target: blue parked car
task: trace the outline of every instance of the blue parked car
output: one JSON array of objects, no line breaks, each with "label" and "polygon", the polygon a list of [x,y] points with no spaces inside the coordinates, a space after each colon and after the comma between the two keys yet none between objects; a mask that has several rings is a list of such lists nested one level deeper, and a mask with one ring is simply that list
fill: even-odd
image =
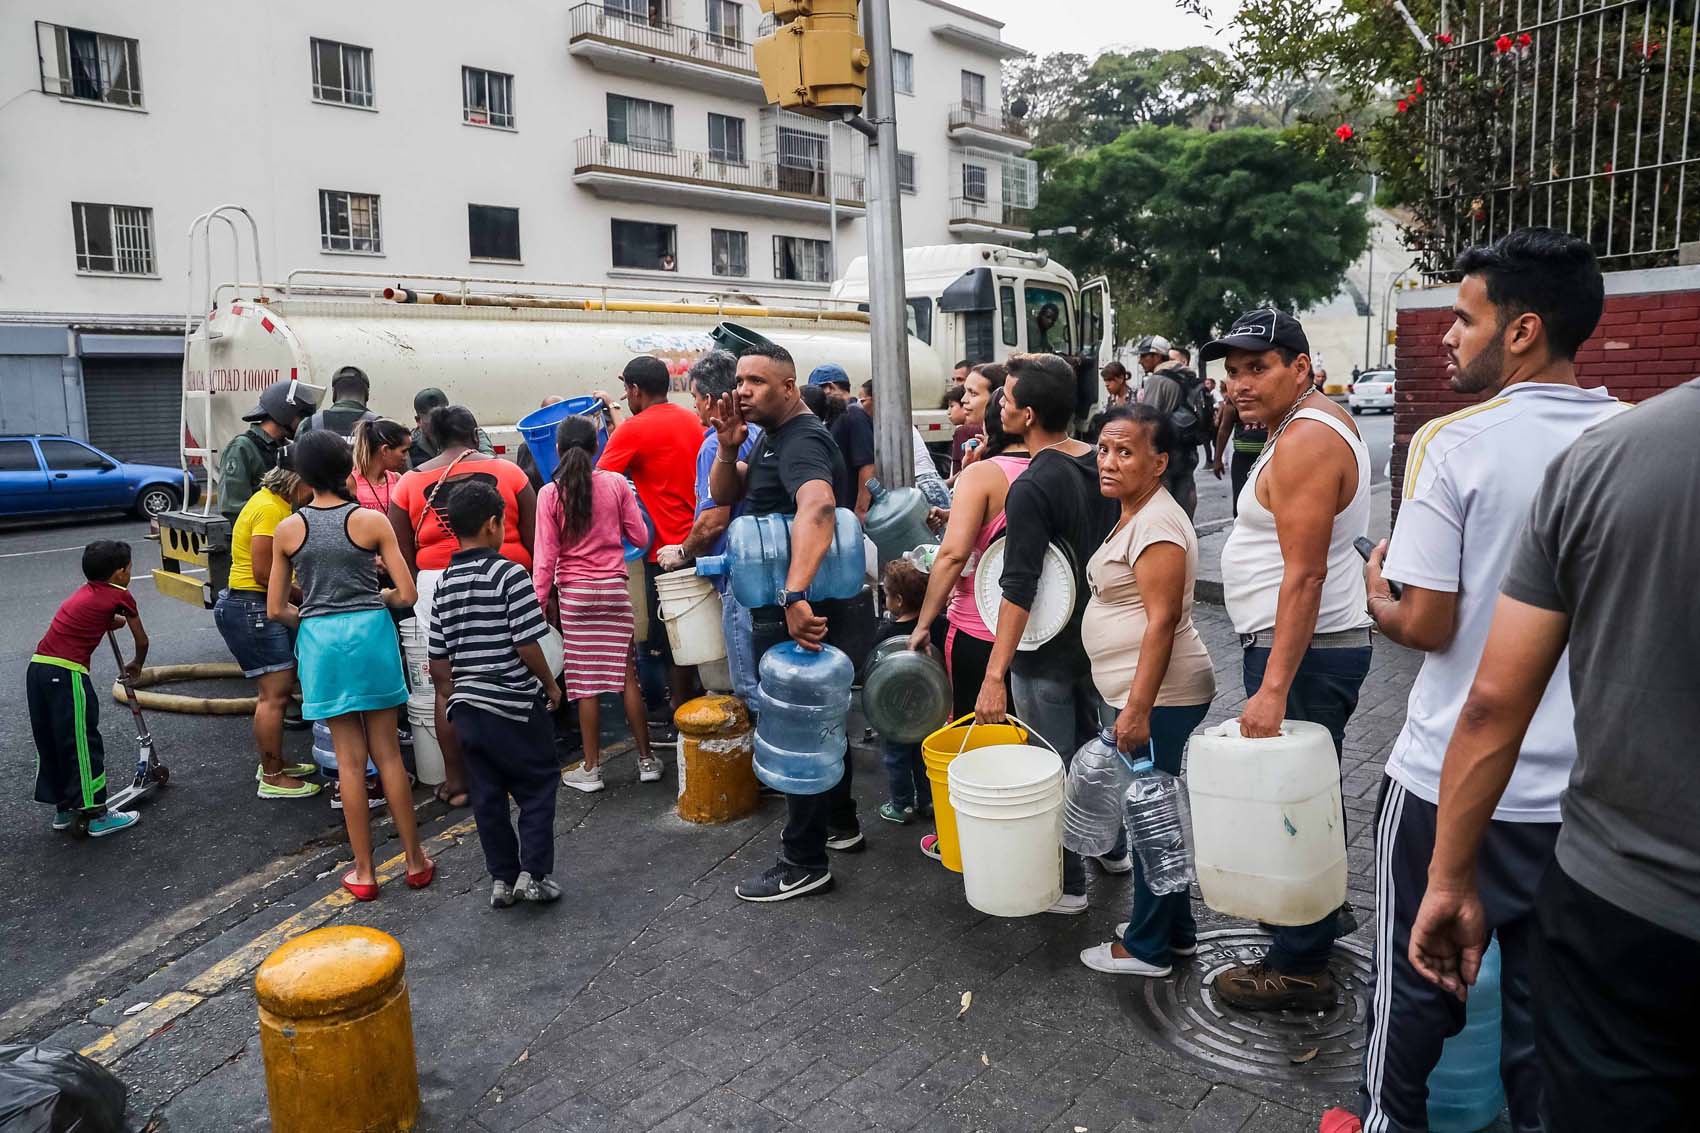
[{"label": "blue parked car", "polygon": [[129,510],[146,519],[196,501],[200,487],[191,479],[189,500],[184,502],[182,471],[166,466],[124,463],[75,438],[49,435],[23,436],[0,436],[0,516],[91,511]]}]

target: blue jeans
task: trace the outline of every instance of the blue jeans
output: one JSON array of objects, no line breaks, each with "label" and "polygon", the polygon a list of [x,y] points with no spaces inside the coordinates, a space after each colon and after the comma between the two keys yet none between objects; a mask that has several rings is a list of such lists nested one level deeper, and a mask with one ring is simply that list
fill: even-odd
[{"label": "blue jeans", "polygon": [[751,611],[738,603],[724,576],[715,581],[721,594],[723,631],[726,643],[727,660],[734,687],[733,692],[753,713],[758,682],[757,660],[753,651]]},{"label": "blue jeans", "polygon": [[[1127,931],[1123,934],[1122,945],[1134,956],[1147,963],[1162,966],[1171,964],[1171,947],[1192,945],[1196,940],[1197,929],[1190,904],[1190,893],[1186,891],[1162,895],[1153,894],[1146,886],[1140,861],[1135,854],[1133,863],[1134,897]],[[1151,753],[1156,767],[1172,775],[1179,775],[1186,746],[1191,734],[1201,725],[1210,707],[1207,702],[1199,705],[1154,707],[1150,714]]]},{"label": "blue jeans", "polygon": [[[1060,755],[1066,768],[1080,747],[1097,735],[1111,715],[1089,672],[1075,677],[1064,673],[1026,674],[1012,671],[1009,679],[1014,711],[1025,724]],[[1079,854],[1063,848],[1063,890],[1065,895],[1082,896],[1086,893],[1085,862]],[[1128,853],[1125,833],[1123,829],[1114,848],[1105,858],[1119,859]]]},{"label": "blue jeans", "polygon": [[932,788],[924,767],[921,745],[917,743],[896,743],[882,740],[882,755],[887,776],[891,803],[896,809],[926,811],[932,806]]},{"label": "blue jeans", "polygon": [[[1302,658],[1288,693],[1285,718],[1319,723],[1330,731],[1338,759],[1343,751],[1344,729],[1357,705],[1360,690],[1371,664],[1372,648],[1367,644],[1361,647],[1308,649]],[[1318,922],[1298,927],[1270,927],[1274,940],[1265,961],[1277,971],[1304,975],[1324,970],[1334,937],[1335,914],[1331,913]],[[1247,697],[1254,695],[1262,686],[1270,649],[1250,645],[1244,649],[1242,672]]]}]

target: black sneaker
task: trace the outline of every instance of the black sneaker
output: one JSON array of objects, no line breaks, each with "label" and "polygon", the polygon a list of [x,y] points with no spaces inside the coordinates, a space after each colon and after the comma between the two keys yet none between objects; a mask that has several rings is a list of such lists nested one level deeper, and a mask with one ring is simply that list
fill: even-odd
[{"label": "black sneaker", "polygon": [[832,889],[834,884],[830,870],[810,870],[780,862],[758,876],[740,883],[735,888],[735,895],[744,901],[760,903],[772,903]]},{"label": "black sneaker", "polygon": [[837,852],[851,854],[864,852],[868,846],[862,831],[858,829],[853,831],[841,833],[828,832],[826,843],[827,849]]}]

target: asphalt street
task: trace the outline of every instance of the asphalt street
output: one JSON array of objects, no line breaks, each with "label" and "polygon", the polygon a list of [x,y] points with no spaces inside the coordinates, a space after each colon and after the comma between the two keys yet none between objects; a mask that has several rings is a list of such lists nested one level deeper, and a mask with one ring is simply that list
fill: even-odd
[{"label": "asphalt street", "polygon": [[[9,963],[0,968],[0,1039],[87,1009],[92,998],[139,965],[171,958],[331,868],[345,848],[341,817],[324,798],[264,802],[254,796],[252,746],[246,718],[148,713],[158,752],[171,771],[170,786],[142,805],[139,826],[111,839],[78,841],[49,829],[49,809],[31,800],[35,757],[22,690],[28,658],[59,602],[80,582],[81,547],[95,538],[126,538],[136,551],[133,589],[152,640],[152,663],[220,662],[230,659],[210,615],[157,594],[150,573],[160,560],[144,524],[124,517],[79,521],[0,525],[0,683],[8,711],[0,712],[0,856],[13,880],[0,897],[0,934],[8,943]],[[114,675],[110,653],[102,651],[93,659],[109,773],[115,782],[127,780],[136,746],[128,712],[105,695]],[[1225,526],[1230,514],[1227,483],[1200,466],[1198,524],[1206,530]],[[1391,415],[1358,419],[1371,450],[1376,480],[1384,480],[1392,432]],[[286,756],[309,759],[310,733],[286,733]],[[240,681],[179,688],[214,695],[240,695]],[[443,810],[438,803],[424,803],[427,815]]]}]

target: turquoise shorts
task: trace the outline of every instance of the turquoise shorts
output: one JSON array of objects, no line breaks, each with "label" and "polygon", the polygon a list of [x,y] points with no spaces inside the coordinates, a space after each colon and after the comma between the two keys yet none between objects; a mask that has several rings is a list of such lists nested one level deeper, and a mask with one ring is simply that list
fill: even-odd
[{"label": "turquoise shorts", "polygon": [[386,609],[374,609],[301,618],[295,641],[303,699],[302,716],[317,721],[351,713],[398,707],[408,699],[395,623]]}]

